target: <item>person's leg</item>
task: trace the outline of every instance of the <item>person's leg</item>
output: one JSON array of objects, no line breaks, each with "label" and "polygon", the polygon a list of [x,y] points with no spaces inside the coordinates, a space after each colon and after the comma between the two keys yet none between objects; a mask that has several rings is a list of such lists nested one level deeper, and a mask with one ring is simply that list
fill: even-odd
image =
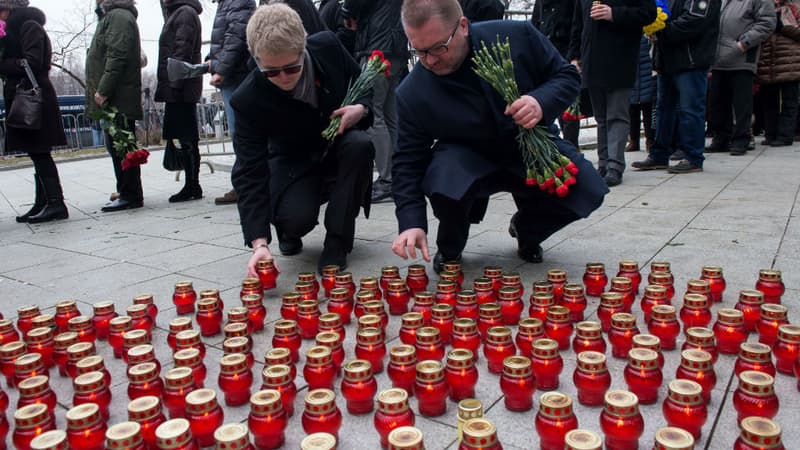
[{"label": "person's leg", "polygon": [[[607,152],[608,158],[607,167],[607,171],[612,177],[606,180],[607,184],[613,185],[621,183],[622,174],[625,170],[626,166],[625,159],[625,147],[630,130],[629,108],[630,88],[622,88],[620,89],[609,89],[606,93],[606,110]],[[614,175],[618,178],[613,179]]]},{"label": "person's leg", "polygon": [[708,118],[708,127],[712,134],[712,142],[707,151],[712,152],[717,152],[728,151],[732,132],[732,109],[731,94],[729,86],[729,73],[726,71],[720,71],[714,70],[708,84],[708,105],[709,109]]},{"label": "person's leg", "polygon": [[180,191],[169,198],[170,203],[181,202],[203,198],[202,189],[199,184],[199,170],[200,158],[198,141],[182,140],[179,142],[180,148],[180,152],[183,158],[184,172],[184,186]]},{"label": "person's leg", "polygon": [[40,182],[45,201],[41,210],[37,213],[26,218],[28,223],[39,223],[68,218],[68,210],[63,200],[63,194],[58,173],[57,168],[50,152],[45,152],[41,153],[29,153]]},{"label": "person's leg", "polygon": [[656,124],[654,142],[646,159],[641,161],[632,162],[632,167],[642,170],[662,169],[666,169],[671,151],[673,138],[676,124],[677,90],[674,83],[674,77],[671,75],[658,75],[657,81]]},{"label": "person's leg", "polygon": [[121,160],[118,156],[116,151],[113,146],[113,141],[111,137],[108,133],[104,133],[105,147],[111,158],[112,163],[116,180],[115,189],[117,193],[121,193],[122,171],[121,164]]},{"label": "person's leg", "polygon": [[391,198],[391,159],[393,143],[386,118],[387,106],[390,100],[394,102],[394,91],[390,87],[390,78],[381,76],[376,78],[373,87],[372,107],[374,116],[373,126],[367,130],[375,149],[375,163],[379,178],[373,183],[372,201],[378,202]]},{"label": "person's leg", "polygon": [[608,90],[600,88],[589,88],[589,92],[597,125],[597,143],[598,165],[598,170],[602,176],[605,176],[608,163],[608,136],[606,111]]},{"label": "person's leg", "polygon": [[225,113],[225,120],[227,124],[228,136],[232,139],[235,133],[235,114],[233,109],[230,103],[232,96],[237,86],[227,86],[220,88],[220,92],[223,100],[223,104]]},{"label": "person's leg", "polygon": [[[556,197],[534,189],[522,187],[511,192],[518,210],[514,215],[512,219],[517,236],[518,244],[518,255],[524,260],[530,262],[541,262],[542,256],[541,243],[554,233],[571,223],[581,218],[565,206]],[[534,255],[534,250],[538,251],[538,258],[527,258]]]},{"label": "person's leg", "polygon": [[730,71],[730,93],[732,100],[734,121],[733,124],[731,138],[731,148],[732,154],[742,155],[746,152],[750,137],[752,120],[753,104],[753,98],[752,94],[754,74],[748,70]]},{"label": "person's leg", "polygon": [[781,107],[778,122],[776,144],[783,145],[791,145],[794,141],[794,126],[798,112],[800,92],[800,85],[796,82],[780,83],[781,101]]},{"label": "person's leg", "polygon": [[[141,173],[140,166],[134,165],[126,170],[122,170],[122,177],[120,187],[120,198],[124,199],[134,204],[141,204],[143,201],[143,192],[141,180]],[[127,126],[127,130],[135,134],[135,121],[129,120]]]},{"label": "person's leg", "polygon": [[759,94],[759,98],[762,104],[761,108],[763,116],[763,125],[765,138],[763,144],[768,145],[774,141],[777,137],[780,105],[780,90],[777,84],[766,84],[760,86]]},{"label": "person's leg", "polygon": [[[707,78],[704,71],[687,71],[676,75],[675,79],[678,87],[680,109],[679,110],[679,134],[680,146],[685,154],[685,159],[678,163],[679,168],[671,167],[671,171],[677,170],[682,173],[702,170],[704,159],[703,153],[705,140],[704,126],[705,122],[705,101],[707,86]],[[684,161],[689,163],[680,165]]]},{"label": "person's leg", "polygon": [[629,119],[630,123],[628,141],[625,151],[640,151],[640,138],[641,116],[643,112],[642,105],[633,103],[629,105]]},{"label": "person's leg", "polygon": [[[43,186],[38,174],[35,169],[33,175],[34,179],[35,196],[33,205],[27,212],[15,218],[16,222],[21,223],[26,223],[30,217],[39,213],[45,205],[46,199]],[[35,168],[36,164],[32,157],[32,160]]]},{"label": "person's leg", "polygon": [[560,122],[562,127],[562,133],[563,139],[569,142],[575,146],[578,151],[580,151],[579,144],[580,120],[574,121],[564,121]]},{"label": "person's leg", "polygon": [[653,142],[655,133],[653,121],[653,104],[649,102],[641,104],[641,108],[643,120],[646,148],[648,151]]}]

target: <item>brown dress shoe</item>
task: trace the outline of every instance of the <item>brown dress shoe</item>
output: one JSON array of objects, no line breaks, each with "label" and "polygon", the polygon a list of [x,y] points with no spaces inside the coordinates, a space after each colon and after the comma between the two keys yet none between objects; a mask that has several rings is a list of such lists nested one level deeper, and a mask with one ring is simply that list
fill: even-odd
[{"label": "brown dress shoe", "polygon": [[228,192],[223,195],[223,196],[215,198],[215,204],[220,205],[235,204],[238,200],[238,196],[233,189]]}]

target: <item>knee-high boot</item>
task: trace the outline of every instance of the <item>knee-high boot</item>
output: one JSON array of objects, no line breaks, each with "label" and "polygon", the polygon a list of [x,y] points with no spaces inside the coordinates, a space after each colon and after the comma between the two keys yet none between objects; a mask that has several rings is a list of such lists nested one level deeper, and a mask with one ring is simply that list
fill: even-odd
[{"label": "knee-high boot", "polygon": [[42,183],[38,174],[34,173],[35,189],[35,198],[34,203],[30,210],[24,214],[15,218],[18,223],[27,223],[30,217],[35,215],[39,213],[44,207],[46,202],[46,197],[44,193],[44,189]]},{"label": "knee-high boot", "polygon": [[46,201],[43,208],[39,213],[28,218],[28,223],[41,223],[56,220],[67,219],[69,215],[68,210],[63,200],[63,193],[57,173],[55,176],[45,176],[39,175]]},{"label": "knee-high boot", "polygon": [[169,202],[174,203],[200,199],[203,197],[202,190],[199,184],[199,166],[200,162],[199,153],[199,148],[196,142],[181,141],[180,143],[184,161],[184,167],[185,183],[183,188],[176,194],[169,198]]}]

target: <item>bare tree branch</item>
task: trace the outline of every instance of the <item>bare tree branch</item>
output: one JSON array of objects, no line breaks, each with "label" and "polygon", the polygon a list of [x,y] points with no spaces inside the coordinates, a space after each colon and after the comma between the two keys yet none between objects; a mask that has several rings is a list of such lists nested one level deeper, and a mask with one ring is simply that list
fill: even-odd
[{"label": "bare tree branch", "polygon": [[61,70],[81,86],[85,91],[86,87],[85,83],[82,78],[75,74],[70,70],[59,64],[55,62],[51,62],[51,65]]}]

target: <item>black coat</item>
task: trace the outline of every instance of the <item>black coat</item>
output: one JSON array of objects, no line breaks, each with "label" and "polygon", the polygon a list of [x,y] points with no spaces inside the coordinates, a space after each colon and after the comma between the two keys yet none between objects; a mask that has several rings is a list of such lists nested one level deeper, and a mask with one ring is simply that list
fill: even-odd
[{"label": "black coat", "polygon": [[[408,50],[408,41],[402,26],[400,14],[402,0],[371,0],[359,14],[355,42],[355,57],[357,61],[369,56],[373,50],[380,50],[390,59],[407,59],[409,55]],[[349,3],[345,1],[345,7]]]},{"label": "black coat", "polygon": [[209,54],[207,58],[211,64],[211,74],[217,73],[224,76],[223,86],[236,86],[247,73],[250,56],[246,41],[246,27],[250,17],[255,9],[255,0],[219,0],[211,34]]},{"label": "black coat", "polygon": [[[236,90],[230,101],[237,118],[237,130],[234,137],[236,159],[231,175],[233,186],[239,197],[238,204],[245,242],[249,244],[254,238],[266,236],[271,242],[269,226],[273,213],[272,199],[278,198],[294,180],[318,166],[328,144],[320,135],[330,122],[329,116],[343,101],[350,82],[360,74],[360,68],[332,32],[326,31],[307,37],[307,49],[313,63],[318,99],[318,108],[294,98],[270,82],[256,69],[251,71]],[[358,129],[365,130],[371,126],[373,118],[371,112],[356,125]],[[369,107],[372,92],[355,102]],[[364,206],[368,209],[368,199]]]},{"label": "black coat", "polygon": [[[322,19],[319,12],[311,0],[282,0],[282,3],[286,4],[296,11],[300,17],[308,36],[328,29]],[[270,0],[260,0],[258,5],[264,5],[270,3]]]},{"label": "black coat", "polygon": [[651,50],[652,46],[649,39],[642,36],[640,44],[639,62],[637,68],[637,75],[635,80],[635,84],[631,92],[630,101],[631,104],[641,104],[654,103],[656,95],[656,81],[653,75],[653,68],[651,56]]},{"label": "black coat", "polygon": [[157,86],[155,94],[155,101],[174,103],[178,102],[195,103],[199,101],[202,93],[202,77],[183,80],[169,81],[167,71],[167,58],[172,58],[191,63],[196,64],[201,62],[201,24],[199,18],[202,9],[199,0],[173,0],[167,2],[166,7],[168,15],[159,38],[159,52],[157,70]]},{"label": "black coat", "polygon": [[354,55],[355,43],[355,38],[356,32],[345,27],[344,24],[345,15],[342,10],[339,0],[323,0],[320,5],[319,12],[321,18],[327,29],[335,33],[337,37],[347,50]]},{"label": "black coat", "polygon": [[560,54],[566,58],[569,48],[573,15],[575,0],[537,0],[533,8],[531,20],[534,26],[548,38],[558,50]]},{"label": "black coat", "polygon": [[502,1],[498,0],[458,0],[463,10],[463,15],[468,18],[471,22],[476,22],[503,19],[504,15],[505,7]]},{"label": "black coat", "polygon": [[583,86],[603,88],[633,88],[639,56],[639,44],[642,33],[642,27],[654,21],[656,16],[655,3],[651,0],[605,0],[604,3],[612,7],[613,21],[593,20],[588,16],[594,0],[577,0],[575,5],[568,60],[580,60],[582,72]]},{"label": "black coat", "polygon": [[24,79],[25,88],[31,88],[26,73],[18,61],[23,58],[27,60],[41,89],[43,102],[42,130],[33,131],[7,127],[6,136],[6,150],[11,151],[24,151],[30,153],[41,153],[50,152],[53,147],[67,144],[55,90],[49,78],[49,71],[51,67],[52,50],[50,41],[43,27],[45,23],[45,15],[41,10],[31,7],[12,9],[6,24],[6,37],[1,41],[4,48],[3,59],[0,63],[0,74],[7,76],[3,91],[6,113],[13,103],[17,84]]},{"label": "black coat", "polygon": [[657,33],[654,63],[655,69],[661,74],[671,75],[690,70],[708,70],[714,62],[717,48],[720,25],[720,16],[721,0],[706,0],[702,1],[688,0],[671,0],[669,4],[672,14],[666,23],[666,27]]}]

